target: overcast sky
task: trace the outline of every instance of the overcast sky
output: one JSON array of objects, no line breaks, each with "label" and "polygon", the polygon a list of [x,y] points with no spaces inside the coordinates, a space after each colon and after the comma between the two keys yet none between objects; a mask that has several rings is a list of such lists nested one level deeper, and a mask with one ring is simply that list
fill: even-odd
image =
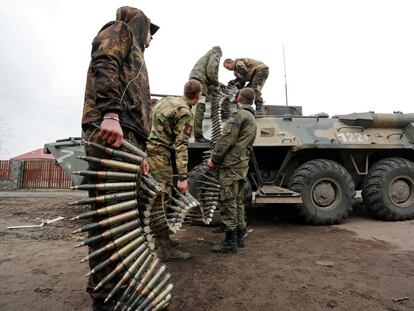
[{"label": "overcast sky", "polygon": [[[6,159],[42,147],[45,143],[68,137],[80,136],[80,122],[86,73],[90,57],[91,42],[99,29],[107,22],[115,19],[116,8],[127,4],[142,9],[150,19],[161,27],[145,54],[152,93],[179,94],[195,61],[214,45],[221,45],[224,58],[248,57],[264,61],[270,68],[270,74],[263,90],[265,104],[285,105],[283,58],[283,44],[285,48],[289,105],[302,105],[304,114],[312,114],[324,111],[331,115],[365,111],[388,112],[398,111],[413,112],[414,60],[414,13],[412,1],[350,0],[343,1],[327,0],[246,1],[242,0],[176,1],[168,0],[118,1],[8,0],[0,5],[0,159]],[[219,76],[220,82],[227,83],[233,75],[221,66]]]}]

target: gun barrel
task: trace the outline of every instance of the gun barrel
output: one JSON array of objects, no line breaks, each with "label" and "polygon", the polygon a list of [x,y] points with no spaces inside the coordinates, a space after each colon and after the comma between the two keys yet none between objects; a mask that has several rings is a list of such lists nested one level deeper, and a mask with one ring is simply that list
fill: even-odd
[{"label": "gun barrel", "polygon": [[407,114],[397,113],[390,113],[386,114],[382,113],[354,113],[347,115],[339,116],[340,121],[348,125],[355,126],[362,126],[366,128],[402,128],[406,126],[411,123],[414,123],[414,113]]}]

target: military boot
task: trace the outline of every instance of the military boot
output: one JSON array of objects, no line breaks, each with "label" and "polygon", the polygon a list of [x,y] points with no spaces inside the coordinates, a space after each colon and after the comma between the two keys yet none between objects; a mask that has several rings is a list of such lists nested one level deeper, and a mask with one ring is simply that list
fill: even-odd
[{"label": "military boot", "polygon": [[163,238],[159,238],[161,239],[157,239],[157,254],[158,256],[161,261],[183,261],[188,259],[191,258],[191,254],[187,252],[180,251],[180,250],[173,246],[175,244],[174,241],[168,238],[167,239]]},{"label": "military boot", "polygon": [[169,235],[165,235],[167,236],[163,236],[162,239],[164,239],[168,241],[165,243],[169,243],[170,246],[175,247],[179,246],[180,245],[179,241],[175,239],[171,239],[171,236]]},{"label": "military boot", "polygon": [[244,248],[245,246],[245,242],[246,232],[247,234],[246,228],[238,228],[237,231],[237,246],[241,248]]},{"label": "military boot", "polygon": [[117,303],[113,302],[117,300],[114,300],[109,301],[106,303],[104,302],[104,298],[95,298],[94,300],[93,298],[92,309],[94,311],[109,311],[114,310],[116,304]]},{"label": "military boot", "polygon": [[174,247],[178,247],[180,244],[178,240],[172,239],[171,240],[171,246]]},{"label": "military boot", "polygon": [[209,143],[210,141],[210,140],[205,138],[205,137],[201,135],[202,136],[195,136],[195,141],[201,143]]},{"label": "military boot", "polygon": [[214,228],[210,231],[213,233],[223,233],[224,231],[223,227],[221,226],[219,226]]},{"label": "military boot", "polygon": [[218,245],[215,245],[209,249],[213,252],[220,253],[236,253],[237,251],[237,230],[232,230],[234,231],[226,231],[225,234],[225,239],[223,243]]},{"label": "military boot", "polygon": [[264,102],[255,102],[256,109],[255,110],[255,115],[263,115],[262,109],[263,103]]}]

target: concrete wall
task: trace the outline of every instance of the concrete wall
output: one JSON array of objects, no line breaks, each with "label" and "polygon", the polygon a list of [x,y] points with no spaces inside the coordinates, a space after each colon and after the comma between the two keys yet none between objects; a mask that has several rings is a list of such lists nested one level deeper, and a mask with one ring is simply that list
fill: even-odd
[{"label": "concrete wall", "polygon": [[0,181],[0,190],[10,191],[11,190],[16,190],[21,189],[22,185],[23,171],[23,167],[24,161],[18,160],[10,160],[10,177],[8,181]]}]

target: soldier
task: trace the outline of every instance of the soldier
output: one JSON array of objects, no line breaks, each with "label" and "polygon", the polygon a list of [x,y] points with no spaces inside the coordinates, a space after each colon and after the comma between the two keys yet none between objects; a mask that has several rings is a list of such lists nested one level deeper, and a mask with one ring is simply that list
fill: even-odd
[{"label": "soldier", "polygon": [[191,72],[189,78],[199,81],[202,86],[202,93],[203,97],[199,103],[197,104],[194,119],[194,135],[195,141],[205,143],[210,141],[203,137],[202,126],[204,115],[206,108],[205,102],[210,102],[214,96],[219,92],[219,86],[218,75],[220,59],[222,55],[222,51],[219,46],[215,46],[198,60]]},{"label": "soldier", "polygon": [[[144,59],[144,50],[149,47],[152,37],[159,28],[140,10],[132,7],[120,7],[116,14],[116,20],[108,23],[99,31],[92,43],[91,59],[87,75],[82,122],[82,126],[87,140],[116,147],[120,146],[124,137],[128,139],[138,147],[143,148],[149,132],[149,104],[150,96],[148,75]],[[102,279],[116,267],[111,265],[96,274],[90,275],[87,290],[93,300],[93,310],[112,310],[115,306],[110,302],[104,305],[104,300],[111,288],[119,281],[115,279],[97,291],[93,290]],[[86,146],[86,154],[103,158],[107,157],[106,155]],[[89,264],[92,269],[100,262],[106,259],[104,255],[99,258],[90,260]],[[103,242],[90,245],[89,252],[104,246],[107,242]],[[100,170],[99,166],[90,163],[89,170]],[[101,132],[97,131],[92,125],[94,123],[101,124]],[[88,195],[94,197],[99,194],[92,190]],[[90,207],[95,210],[101,206],[96,204]],[[99,230],[94,230],[93,235],[100,234]],[[95,179],[90,179],[89,183],[96,183]],[[149,170],[145,164],[144,171]],[[95,221],[101,220],[98,216]]]},{"label": "soldier", "polygon": [[238,247],[244,247],[244,239],[246,232],[245,212],[244,207],[243,196],[249,165],[250,154],[256,135],[256,122],[252,105],[255,98],[255,91],[251,88],[244,88],[239,91],[237,98],[239,110],[233,114],[227,122],[224,127],[222,136],[218,140],[212,152],[211,157],[208,161],[207,166],[211,169],[218,167],[219,171],[219,180],[221,187],[220,197],[221,209],[221,219],[225,234],[225,241],[220,245],[216,245],[211,248],[213,252],[236,253]]},{"label": "soldier", "polygon": [[[191,135],[193,118],[191,107],[197,104],[201,97],[201,84],[195,80],[189,80],[184,87],[184,97],[167,97],[160,100],[154,109],[153,116],[153,122],[147,146],[148,155],[147,159],[152,175],[160,184],[164,192],[163,197],[156,200],[156,204],[162,205],[165,211],[168,207],[170,202],[169,198],[172,194],[171,187],[173,183],[173,165],[175,165],[177,172],[179,176],[177,184],[177,188],[184,194],[188,191],[187,175],[188,149],[188,141]],[[190,253],[183,252],[177,249],[169,236],[168,229],[156,234],[157,242],[158,256],[163,260],[185,260],[191,257]],[[173,156],[175,156],[175,163],[172,163]]]},{"label": "soldier", "polygon": [[249,83],[245,86],[254,89],[255,93],[255,98],[256,114],[262,114],[263,99],[261,95],[261,91],[269,74],[269,68],[262,62],[253,59],[247,58],[241,58],[237,59],[226,59],[223,64],[225,68],[231,71],[234,71],[236,78],[228,83],[236,86],[240,89],[244,87],[247,81]]}]

